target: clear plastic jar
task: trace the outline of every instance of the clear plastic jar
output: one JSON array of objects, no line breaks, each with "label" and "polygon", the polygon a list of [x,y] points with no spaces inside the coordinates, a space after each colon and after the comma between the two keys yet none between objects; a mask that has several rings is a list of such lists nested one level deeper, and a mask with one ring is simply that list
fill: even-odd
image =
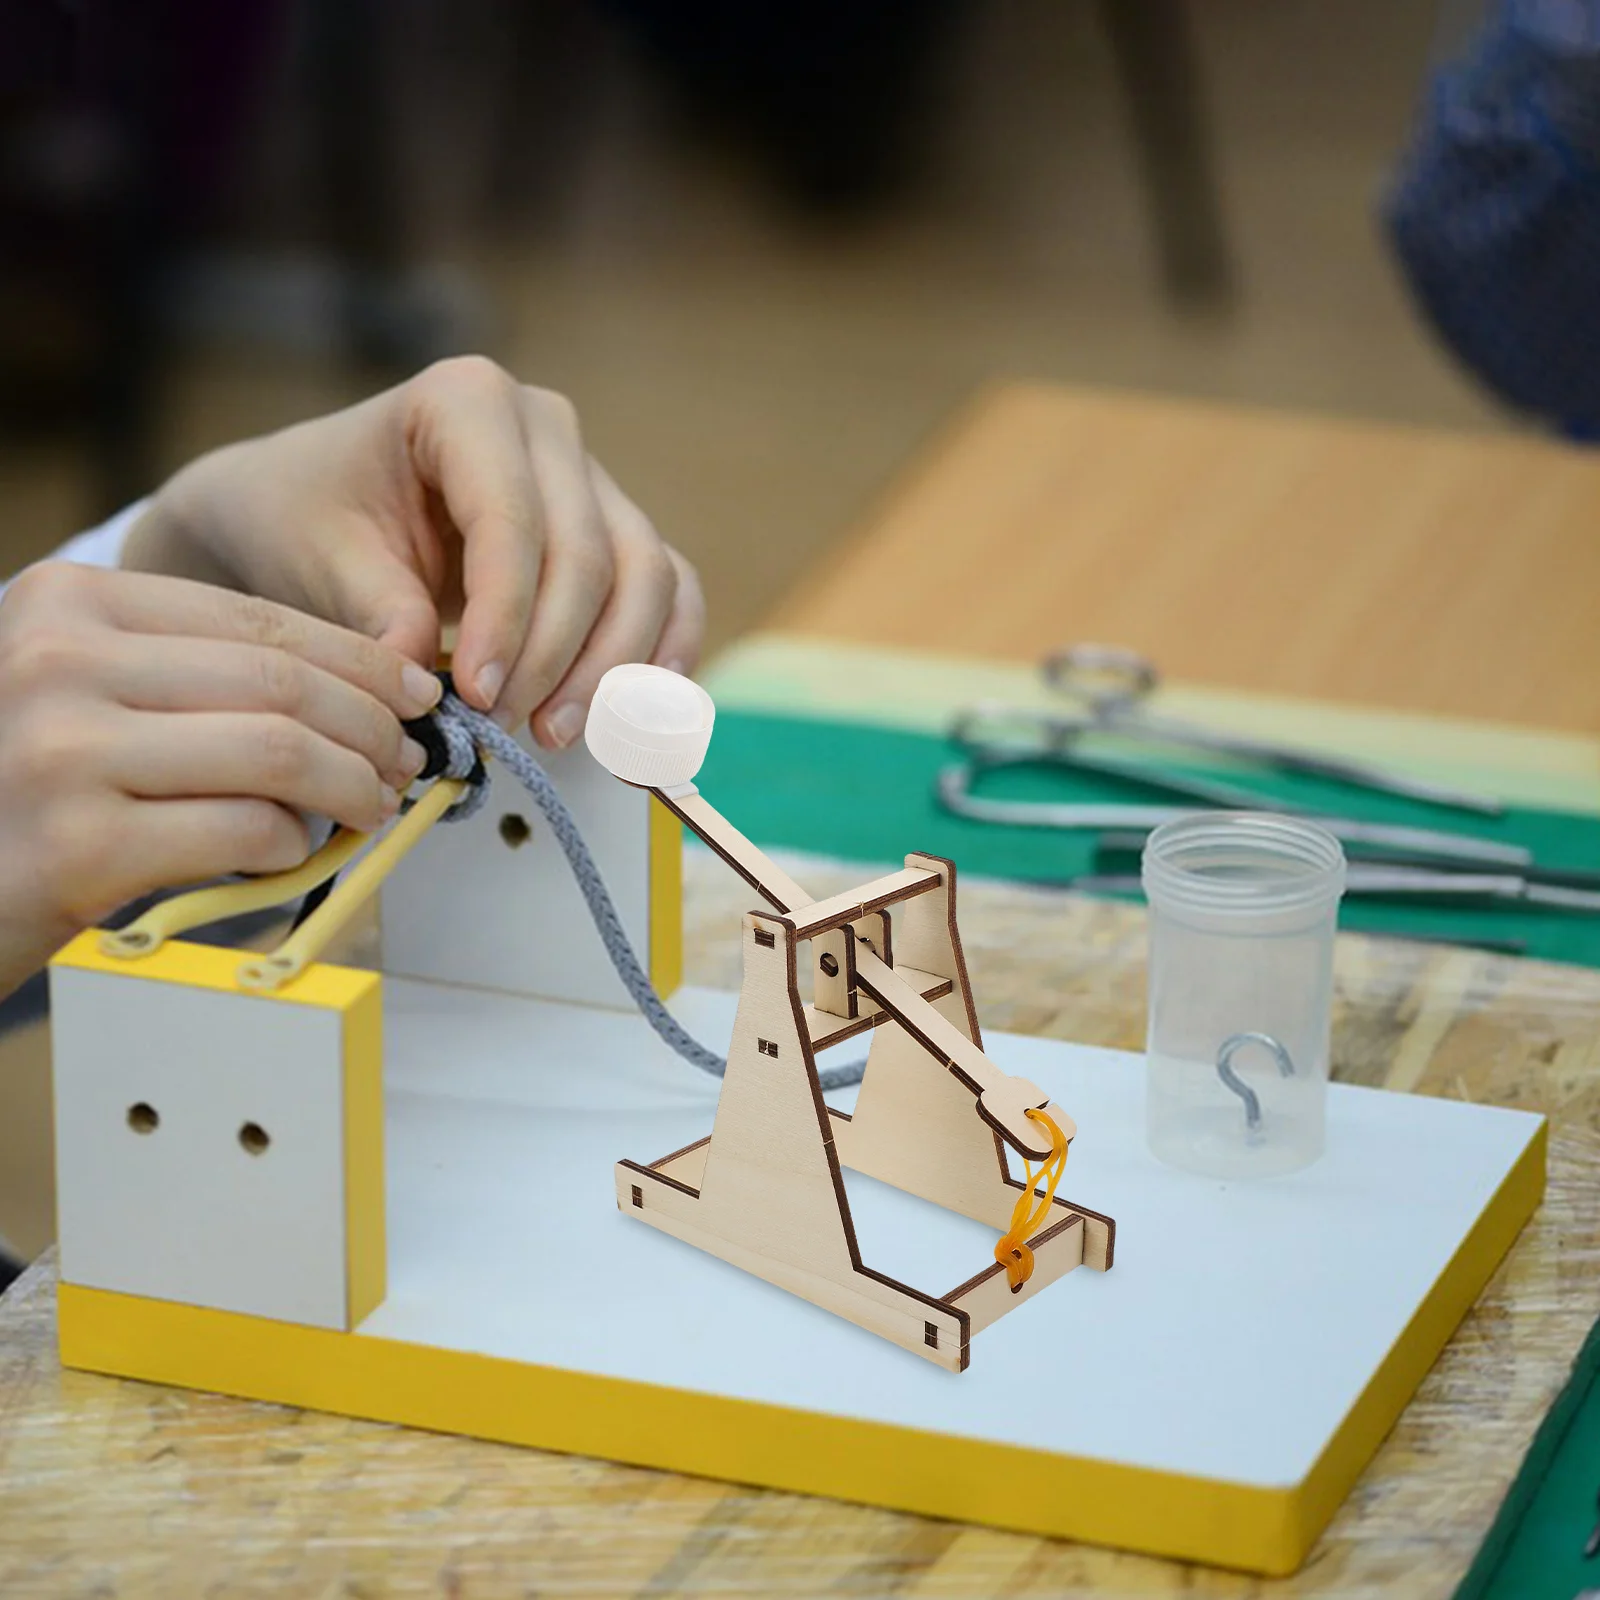
[{"label": "clear plastic jar", "polygon": [[1313,822],[1275,814],[1209,812],[1169,823],[1152,832],[1144,850],[1142,876],[1150,911],[1149,1020],[1147,1051],[1147,1136],[1152,1152],[1170,1165],[1221,1178],[1289,1173],[1313,1163],[1323,1152],[1336,919],[1345,879],[1345,860],[1338,840]]}]

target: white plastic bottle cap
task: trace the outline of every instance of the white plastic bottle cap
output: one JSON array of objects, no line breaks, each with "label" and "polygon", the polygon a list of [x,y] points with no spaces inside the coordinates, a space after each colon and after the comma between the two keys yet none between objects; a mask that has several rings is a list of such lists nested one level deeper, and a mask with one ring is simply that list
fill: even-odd
[{"label": "white plastic bottle cap", "polygon": [[585,734],[588,749],[603,766],[619,779],[641,786],[669,788],[690,781],[700,769],[709,746],[715,715],[714,702],[705,690],[686,677],[658,666],[635,663],[613,667],[603,676],[590,705]]}]

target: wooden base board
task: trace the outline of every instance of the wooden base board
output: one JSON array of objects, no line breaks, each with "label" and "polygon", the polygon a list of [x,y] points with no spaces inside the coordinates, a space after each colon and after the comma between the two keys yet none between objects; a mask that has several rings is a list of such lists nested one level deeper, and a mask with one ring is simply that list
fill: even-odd
[{"label": "wooden base board", "polygon": [[[1119,1216],[1117,1271],[1072,1274],[986,1331],[968,1373],[949,1375],[820,1310],[617,1214],[611,1164],[624,1149],[671,1149],[708,1127],[716,1087],[669,1060],[630,1017],[393,982],[387,986],[390,1295],[356,1333],[346,1334],[62,1285],[60,1338],[67,1365],[1275,1573],[1298,1565],[1543,1194],[1544,1123],[1528,1114],[1337,1087],[1330,1093],[1329,1154],[1306,1174],[1254,1184],[1216,1185],[1159,1167],[1143,1153],[1141,1064],[1117,1053],[997,1035],[987,1041],[998,1062],[1046,1086],[1080,1121],[1069,1173],[1073,1194]],[[984,1230],[873,1182],[851,1183],[864,1251],[918,1282],[971,1255]],[[731,997],[683,994],[684,1019],[713,1042],[731,1025]]]}]

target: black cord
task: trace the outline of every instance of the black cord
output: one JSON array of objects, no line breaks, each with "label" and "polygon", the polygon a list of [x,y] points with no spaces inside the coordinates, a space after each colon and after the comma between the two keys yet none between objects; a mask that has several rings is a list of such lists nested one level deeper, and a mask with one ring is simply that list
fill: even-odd
[{"label": "black cord", "polygon": [[[423,747],[428,757],[416,781],[426,781],[436,778],[447,769],[450,759],[449,747],[433,713],[429,712],[418,718],[404,721],[402,725],[406,733]],[[307,892],[290,926],[290,934],[296,932],[327,900],[337,881],[337,873]],[[480,785],[487,781],[487,770],[480,755],[468,782]],[[453,692],[453,681],[448,671],[440,671],[439,676],[445,697]]]},{"label": "black cord", "polygon": [[290,935],[298,930],[304,923],[328,898],[337,881],[337,872],[309,890],[303,898],[290,926]]}]

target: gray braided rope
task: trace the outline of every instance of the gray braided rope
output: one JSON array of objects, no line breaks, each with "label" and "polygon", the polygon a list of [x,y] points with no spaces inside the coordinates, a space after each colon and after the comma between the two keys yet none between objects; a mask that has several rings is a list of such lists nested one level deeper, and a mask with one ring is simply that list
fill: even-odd
[{"label": "gray braided rope", "polygon": [[[489,753],[520,782],[540,811],[564,852],[606,951],[625,988],[657,1035],[686,1061],[718,1077],[725,1074],[727,1060],[696,1040],[673,1016],[655,990],[630,941],[589,847],[551,779],[540,765],[521,745],[488,717],[448,692],[434,714],[450,754],[444,777],[469,778],[478,767],[480,751]],[[865,1067],[864,1059],[818,1073],[824,1091],[861,1083]],[[474,782],[460,801],[444,814],[443,821],[466,820],[486,802],[488,783]]]}]

